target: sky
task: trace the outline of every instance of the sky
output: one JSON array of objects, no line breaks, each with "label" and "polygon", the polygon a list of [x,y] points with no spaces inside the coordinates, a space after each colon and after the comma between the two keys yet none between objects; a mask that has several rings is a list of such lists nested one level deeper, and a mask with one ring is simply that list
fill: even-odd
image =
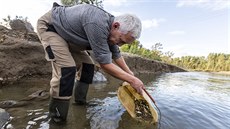
[{"label": "sky", "polygon": [[[139,41],[145,48],[150,49],[155,44],[160,42],[163,46],[162,52],[167,52],[169,51],[174,53],[174,57],[189,56],[206,56],[210,53],[221,53],[230,54],[230,0],[103,0],[103,9],[116,16],[125,13],[129,13],[137,15],[142,20],[142,32]],[[36,28],[37,19],[40,17],[51,8],[54,1],[61,4],[60,0],[0,0],[0,21],[10,15],[12,19],[16,16],[28,17],[28,21]]]}]

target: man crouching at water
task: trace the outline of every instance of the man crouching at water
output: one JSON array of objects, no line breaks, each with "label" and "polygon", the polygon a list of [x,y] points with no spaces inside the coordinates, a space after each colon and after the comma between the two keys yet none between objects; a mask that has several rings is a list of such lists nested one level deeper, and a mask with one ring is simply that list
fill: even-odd
[{"label": "man crouching at water", "polygon": [[[76,63],[81,63],[81,74],[75,85],[74,92],[75,103],[81,105],[86,104],[86,97],[89,85],[92,83],[94,72],[94,62],[86,50],[92,50],[94,58],[100,65],[100,66],[104,71],[117,78],[128,82],[142,95],[143,82],[135,76],[126,64],[119,50],[119,46],[131,43],[136,39],[140,37],[141,29],[141,20],[134,15],[127,14],[115,17],[102,9],[92,5],[86,4],[71,6],[60,6],[54,3],[54,7],[40,18],[37,23],[37,30],[39,38],[44,48],[47,60],[51,62],[52,68],[52,78],[50,82],[50,92],[51,98],[49,106],[49,114],[53,122],[58,123],[65,123],[68,112],[70,98],[71,98],[75,80],[76,70]],[[116,64],[112,63],[112,59]]]}]

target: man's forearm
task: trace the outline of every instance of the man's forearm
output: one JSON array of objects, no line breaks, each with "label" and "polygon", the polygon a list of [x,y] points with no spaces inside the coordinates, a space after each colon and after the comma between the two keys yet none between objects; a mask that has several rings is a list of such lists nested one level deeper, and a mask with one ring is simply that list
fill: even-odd
[{"label": "man's forearm", "polygon": [[144,85],[142,81],[134,76],[135,75],[126,72],[116,65],[112,63],[108,64],[100,64],[102,69],[104,70],[111,75],[117,78],[127,82],[130,83],[131,86],[137,90],[137,92],[141,94],[142,96],[143,92],[142,94],[143,91],[142,90],[144,87]]},{"label": "man's forearm", "polygon": [[110,64],[101,64],[101,68],[111,75],[119,79],[129,82],[129,83],[133,81],[136,77],[135,77],[132,75],[126,72],[116,65],[112,63]]},{"label": "man's forearm", "polygon": [[133,75],[133,73],[129,68],[126,63],[123,57],[121,56],[120,58],[116,59],[114,59],[114,62],[122,69],[128,73]]}]

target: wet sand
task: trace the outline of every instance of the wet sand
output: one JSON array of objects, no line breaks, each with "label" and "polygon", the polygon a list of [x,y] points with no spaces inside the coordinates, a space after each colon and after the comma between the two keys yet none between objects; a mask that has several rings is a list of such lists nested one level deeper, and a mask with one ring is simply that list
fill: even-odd
[{"label": "wet sand", "polygon": [[211,73],[224,75],[230,75],[230,71],[222,71],[218,72],[211,72]]}]

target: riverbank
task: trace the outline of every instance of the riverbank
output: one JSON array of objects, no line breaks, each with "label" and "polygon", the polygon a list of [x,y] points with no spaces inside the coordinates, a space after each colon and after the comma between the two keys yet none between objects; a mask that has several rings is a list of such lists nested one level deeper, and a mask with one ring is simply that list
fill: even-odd
[{"label": "riverbank", "polygon": [[211,72],[211,73],[224,75],[230,75],[230,71],[221,71],[217,72]]}]

